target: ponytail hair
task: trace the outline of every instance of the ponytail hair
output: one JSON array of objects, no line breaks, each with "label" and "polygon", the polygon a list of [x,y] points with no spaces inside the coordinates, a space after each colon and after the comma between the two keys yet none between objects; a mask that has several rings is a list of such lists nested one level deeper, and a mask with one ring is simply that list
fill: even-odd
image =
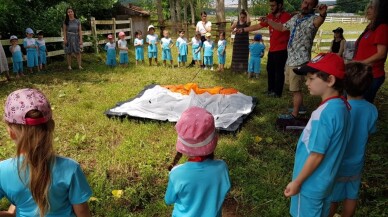
[{"label": "ponytail hair", "polygon": [[[55,125],[54,121],[51,119],[45,123],[33,126],[9,123],[7,122],[8,126],[15,135],[17,150],[17,168],[19,177],[22,182],[26,184],[30,190],[33,198],[37,205],[38,205],[40,217],[45,216],[49,210],[50,206],[49,201],[48,194],[51,183],[51,169],[54,163],[55,155],[53,148],[53,133]],[[26,114],[26,118],[43,118],[43,113],[37,110],[31,110]],[[19,161],[20,156],[24,156],[23,160]]]}]

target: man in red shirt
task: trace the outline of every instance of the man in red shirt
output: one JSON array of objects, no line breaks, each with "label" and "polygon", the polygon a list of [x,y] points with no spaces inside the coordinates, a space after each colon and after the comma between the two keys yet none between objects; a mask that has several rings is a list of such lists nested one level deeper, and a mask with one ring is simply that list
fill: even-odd
[{"label": "man in red shirt", "polygon": [[[287,45],[289,40],[290,32],[288,31],[282,32],[274,29],[266,23],[262,22],[258,24],[243,29],[238,31],[253,31],[258,30],[265,27],[269,27],[270,37],[270,46],[268,56],[267,68],[268,76],[268,84],[267,95],[273,97],[281,97],[283,89],[284,83],[284,71],[285,65],[287,58]],[[269,4],[271,13],[267,15],[267,18],[283,24],[287,22],[292,16],[290,13],[284,11],[283,8],[284,0],[269,0]]]}]

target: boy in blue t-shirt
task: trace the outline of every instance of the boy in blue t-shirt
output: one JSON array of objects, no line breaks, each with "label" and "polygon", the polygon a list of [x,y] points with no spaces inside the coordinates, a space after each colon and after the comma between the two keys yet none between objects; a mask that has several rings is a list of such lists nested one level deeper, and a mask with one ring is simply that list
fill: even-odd
[{"label": "boy in blue t-shirt", "polygon": [[16,78],[20,78],[20,76],[24,77],[25,76],[23,72],[23,56],[21,51],[21,47],[18,44],[18,38],[14,35],[13,34],[10,38],[11,45],[9,49],[12,54],[13,66],[13,71],[15,74]]},{"label": "boy in blue t-shirt", "polygon": [[338,207],[338,203],[343,201],[343,211],[342,216],[353,216],[355,212],[361,180],[361,175],[365,159],[365,151],[369,135],[375,133],[378,114],[376,107],[364,99],[363,96],[370,86],[373,80],[372,67],[356,62],[346,64],[345,89],[347,93],[347,98],[352,108],[350,112],[351,116],[350,135],[350,139],[346,147],[344,155],[337,176],[331,197],[331,209],[330,216],[334,215]]},{"label": "boy in blue t-shirt", "polygon": [[307,85],[311,95],[321,96],[322,100],[320,106],[313,112],[310,119],[300,137],[297,145],[292,182],[289,183],[284,191],[284,195],[291,198],[291,203],[290,212],[292,216],[309,217],[315,217],[328,216],[330,208],[330,195],[348,140],[348,132],[350,115],[349,113],[350,107],[345,98],[340,96],[343,88],[343,80],[345,76],[344,69],[344,62],[342,58],[335,54],[330,53],[328,54],[320,54],[311,60],[307,65],[294,69],[295,73],[302,75],[307,74],[306,86]]},{"label": "boy in blue t-shirt", "polygon": [[260,73],[261,63],[261,59],[264,55],[265,46],[263,43],[261,34],[256,34],[254,37],[254,42],[249,45],[250,55],[249,63],[248,68],[248,78],[251,78],[254,73],[255,75],[255,77],[258,78]]}]

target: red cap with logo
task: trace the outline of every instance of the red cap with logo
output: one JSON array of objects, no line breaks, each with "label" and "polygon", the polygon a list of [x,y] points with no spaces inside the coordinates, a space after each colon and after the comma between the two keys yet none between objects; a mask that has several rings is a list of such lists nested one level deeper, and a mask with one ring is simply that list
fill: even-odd
[{"label": "red cap with logo", "polygon": [[305,75],[310,72],[316,72],[321,71],[334,76],[342,80],[345,76],[345,66],[344,61],[341,57],[334,53],[322,53],[320,54],[319,54],[315,57],[309,62],[305,65],[298,68],[293,69],[294,72],[299,75]]}]

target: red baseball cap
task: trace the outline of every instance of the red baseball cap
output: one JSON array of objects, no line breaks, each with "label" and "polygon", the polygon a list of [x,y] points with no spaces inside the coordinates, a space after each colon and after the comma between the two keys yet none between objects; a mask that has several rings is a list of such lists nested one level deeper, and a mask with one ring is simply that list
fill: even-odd
[{"label": "red baseball cap", "polygon": [[294,72],[299,75],[305,75],[309,72],[316,72],[321,71],[334,76],[342,80],[345,76],[345,66],[344,61],[341,57],[334,53],[320,53],[309,62],[306,65],[293,69]]}]

